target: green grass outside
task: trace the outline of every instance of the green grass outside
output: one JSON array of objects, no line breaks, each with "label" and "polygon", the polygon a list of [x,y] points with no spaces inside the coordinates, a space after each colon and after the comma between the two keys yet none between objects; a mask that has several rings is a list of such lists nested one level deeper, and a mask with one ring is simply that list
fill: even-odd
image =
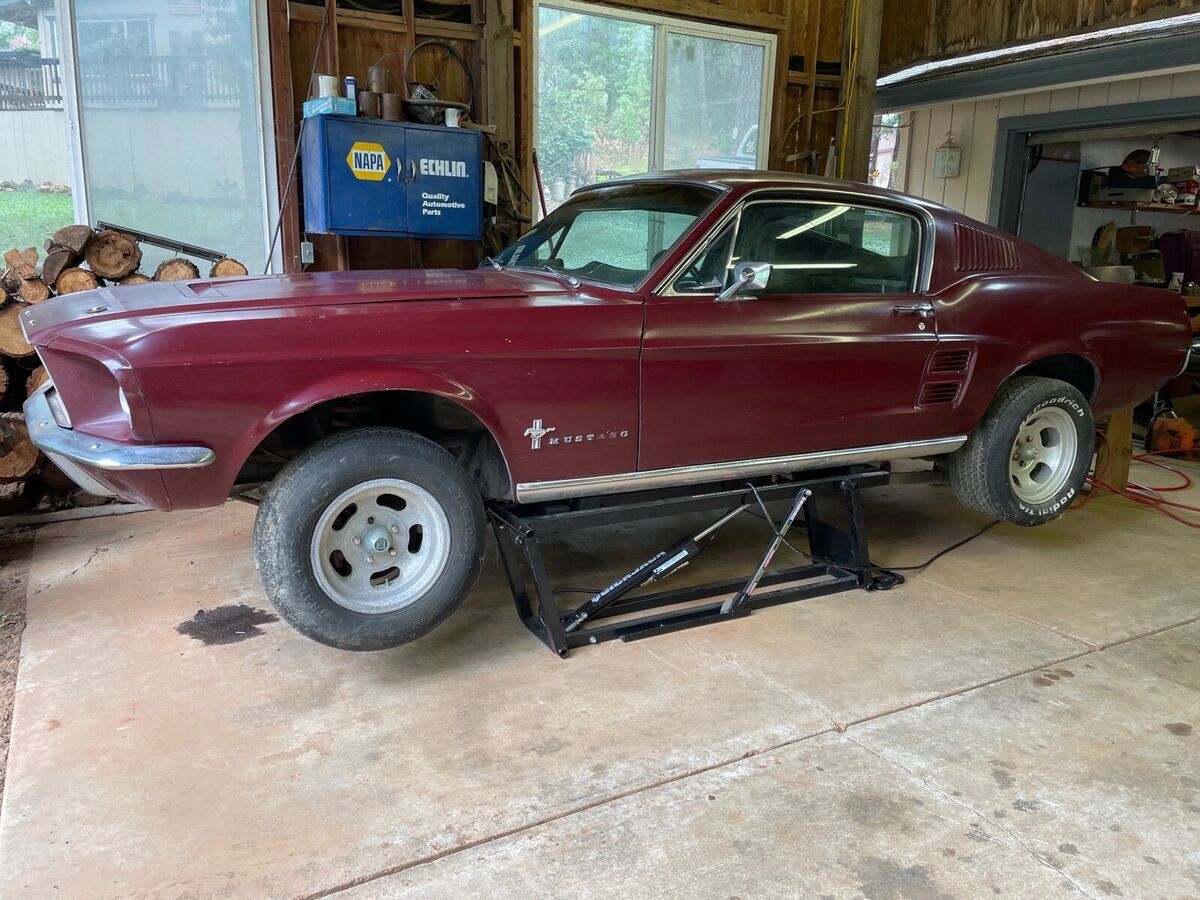
[{"label": "green grass outside", "polygon": [[[261,266],[263,250],[253,246],[247,251],[244,240],[237,246],[230,246],[230,234],[251,234],[262,225],[252,219],[253,207],[237,203],[236,198],[219,202],[162,197],[131,200],[102,196],[93,200],[100,208],[98,215],[105,220],[152,233],[189,241],[224,252],[252,254],[244,261],[252,270]],[[12,192],[0,192],[0,254],[12,248],[22,249],[32,246],[44,257],[43,243],[55,230],[75,222],[71,195]],[[157,262],[170,256],[170,252],[143,245],[146,256],[142,269],[152,273]]]},{"label": "green grass outside", "polygon": [[42,254],[44,240],[58,229],[75,222],[71,195],[13,192],[0,192],[0,254],[12,248],[22,249],[33,246]]}]

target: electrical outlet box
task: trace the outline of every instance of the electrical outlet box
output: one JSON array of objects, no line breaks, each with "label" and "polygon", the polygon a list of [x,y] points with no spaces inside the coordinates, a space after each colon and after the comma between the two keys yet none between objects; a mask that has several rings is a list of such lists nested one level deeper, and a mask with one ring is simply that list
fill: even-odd
[{"label": "electrical outlet box", "polygon": [[315,263],[314,246],[311,241],[302,241],[300,245],[300,261],[303,266]]}]

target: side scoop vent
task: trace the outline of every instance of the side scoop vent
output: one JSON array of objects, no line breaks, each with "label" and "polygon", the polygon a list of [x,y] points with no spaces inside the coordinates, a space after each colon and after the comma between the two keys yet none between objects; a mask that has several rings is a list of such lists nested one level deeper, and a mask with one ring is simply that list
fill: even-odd
[{"label": "side scoop vent", "polygon": [[930,361],[928,370],[931,375],[954,375],[965,374],[970,364],[971,358],[971,349],[959,349],[957,350],[944,350],[935,352]]},{"label": "side scoop vent", "polygon": [[990,234],[968,225],[955,223],[956,260],[955,269],[961,272],[1013,270],[1019,269],[1019,258],[1016,243],[1010,240]]},{"label": "side scoop vent", "polygon": [[941,383],[929,383],[923,386],[918,402],[918,406],[923,407],[953,404],[957,399],[961,384],[957,382],[943,382]]}]

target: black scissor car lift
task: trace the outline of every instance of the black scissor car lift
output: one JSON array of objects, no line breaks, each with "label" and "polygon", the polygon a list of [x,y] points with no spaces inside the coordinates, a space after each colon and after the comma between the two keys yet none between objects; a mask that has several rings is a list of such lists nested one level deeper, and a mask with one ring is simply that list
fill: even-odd
[{"label": "black scissor car lift", "polygon": [[[754,609],[856,589],[885,590],[903,582],[902,575],[871,564],[859,492],[864,488],[888,484],[891,474],[881,468],[852,466],[789,478],[737,480],[707,485],[530,504],[492,502],[487,508],[517,610],[525,626],[563,659],[574,648],[618,638],[627,641],[749,615]],[[697,512],[722,512],[721,518],[701,532],[655,554],[578,607],[560,610],[542,553],[541,538],[578,530]],[[637,588],[665,577],[692,560],[704,547],[698,543],[743,510],[758,511],[763,504],[791,502],[784,521],[763,525],[773,533],[758,568],[745,578],[718,581],[692,587],[636,595]],[[771,572],[765,570],[801,510],[811,559],[807,564]]]}]

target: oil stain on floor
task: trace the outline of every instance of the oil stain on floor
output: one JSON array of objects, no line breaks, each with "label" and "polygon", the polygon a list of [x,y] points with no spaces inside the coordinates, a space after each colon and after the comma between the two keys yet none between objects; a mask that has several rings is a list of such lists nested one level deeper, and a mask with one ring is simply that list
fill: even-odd
[{"label": "oil stain on floor", "polygon": [[191,618],[177,626],[176,631],[197,640],[206,645],[223,645],[235,643],[265,633],[257,626],[278,621],[278,617],[266,611],[242,604],[220,606],[209,610],[201,609]]}]

